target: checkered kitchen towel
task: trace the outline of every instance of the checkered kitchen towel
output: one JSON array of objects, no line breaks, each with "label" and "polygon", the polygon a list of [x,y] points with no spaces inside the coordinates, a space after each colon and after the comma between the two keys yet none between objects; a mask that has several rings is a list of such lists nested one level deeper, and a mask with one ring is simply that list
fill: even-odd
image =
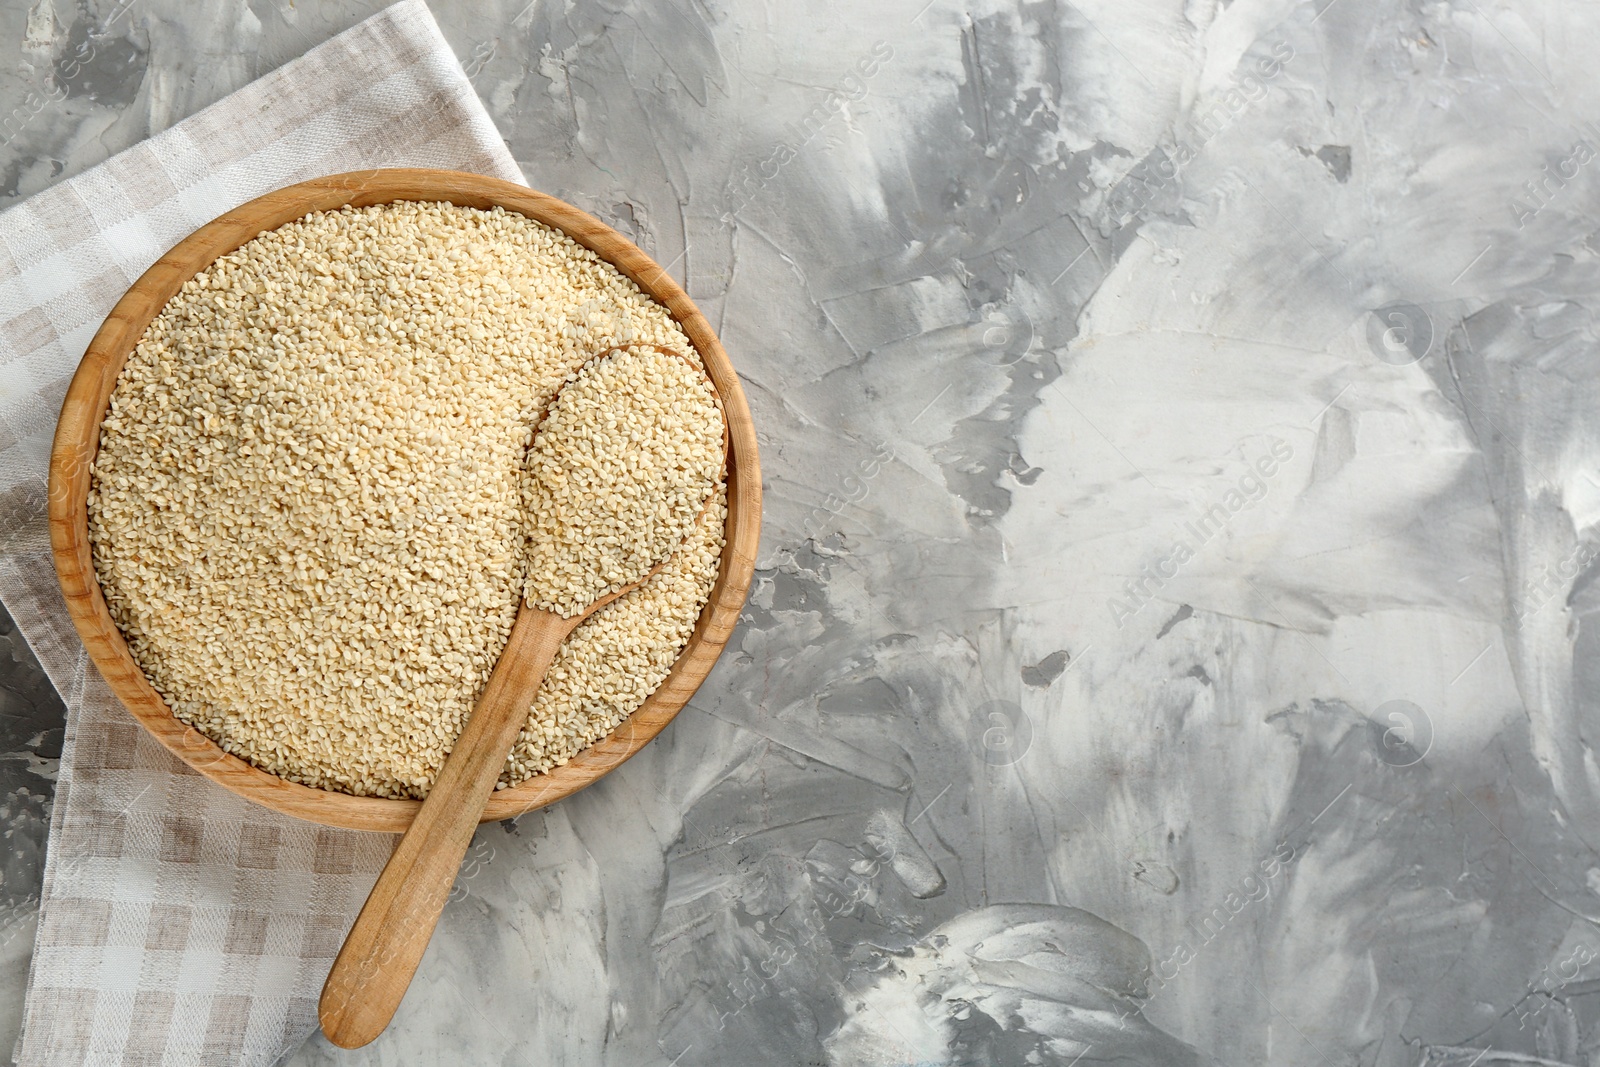
[{"label": "checkered kitchen towel", "polygon": [[0,214],[0,595],[69,707],[19,1059],[23,1067],[123,1064],[269,1065],[312,1032],[318,991],[345,932],[393,845],[389,836],[324,829],[256,808],[192,772],[145,735],[96,674],[69,622],[51,569],[45,511],[47,454],[66,385],[96,328],[133,279],[196,226],[268,190],[327,173],[401,164],[469,170],[520,182],[523,178],[423,2],[410,0],[389,8],[159,135]]}]

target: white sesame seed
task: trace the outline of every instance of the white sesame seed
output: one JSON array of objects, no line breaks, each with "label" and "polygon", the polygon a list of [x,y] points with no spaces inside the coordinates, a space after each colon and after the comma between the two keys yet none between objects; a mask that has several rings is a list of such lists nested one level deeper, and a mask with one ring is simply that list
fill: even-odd
[{"label": "white sesame seed", "polygon": [[[561,233],[518,214],[428,202],[320,212],[262,234],[187,282],[149,327],[118,379],[103,426],[88,506],[95,567],[109,606],[137,661],[176,715],[234,754],[290,781],[359,795],[424,797],[504,644],[524,586],[570,606],[584,590],[563,583],[574,556],[524,548],[527,502],[578,507],[610,569],[610,590],[650,546],[625,543],[641,510],[666,508],[664,529],[687,531],[701,505],[680,499],[709,432],[696,394],[675,391],[664,364],[628,397],[654,432],[626,435],[622,426],[580,430],[587,391],[557,405],[568,453],[626,442],[641,458],[665,459],[661,497],[604,502],[539,493],[537,471],[551,472],[554,455],[525,458],[535,421],[560,385],[595,353],[620,345],[662,345],[699,364],[678,323],[629,280]],[[649,581],[579,625],[558,654],[501,780],[510,785],[561,764],[616,726],[658,687],[690,636],[720,567],[726,492],[721,488],[687,541]],[[661,418],[662,403],[682,406],[678,422]],[[619,386],[603,365],[593,382]]]}]

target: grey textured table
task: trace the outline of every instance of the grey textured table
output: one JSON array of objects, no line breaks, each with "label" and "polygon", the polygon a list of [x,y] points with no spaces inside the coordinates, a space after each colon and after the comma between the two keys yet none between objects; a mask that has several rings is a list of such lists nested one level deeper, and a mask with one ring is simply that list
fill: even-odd
[{"label": "grey textured table", "polygon": [[[313,1039],[292,1063],[1360,1064],[1387,1067],[1600,1063],[1600,797],[1595,384],[1599,353],[1598,4],[1316,2],[775,5],[731,0],[513,2],[434,9],[530,182],[612,221],[686,281],[745,374],[764,447],[769,523],[745,624],[703,690],[661,741],[599,786],[551,810],[486,830],[396,1026],[369,1050],[344,1056]],[[0,207],[75,173],[198,109],[373,10],[360,4],[0,1]],[[15,1033],[62,710],[8,621],[0,625],[0,816],[9,844],[0,867],[0,1049]],[[79,70],[56,67],[84,41],[94,54]]]}]

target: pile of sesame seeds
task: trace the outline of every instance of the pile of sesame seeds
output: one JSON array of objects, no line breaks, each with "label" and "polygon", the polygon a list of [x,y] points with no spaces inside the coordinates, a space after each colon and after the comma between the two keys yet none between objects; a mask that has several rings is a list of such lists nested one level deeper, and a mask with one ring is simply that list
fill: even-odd
[{"label": "pile of sesame seeds", "polygon": [[712,385],[702,370],[679,355],[645,346],[629,346],[587,362],[559,392],[529,449],[524,497],[530,532],[525,596],[530,604],[569,618],[611,593],[639,581],[686,537],[724,471],[724,420]]},{"label": "pile of sesame seeds", "polygon": [[[94,565],[109,607],[136,660],[175,714],[235,755],[288,780],[362,796],[425,796],[506,640],[528,575],[525,459],[535,422],[562,383],[597,352],[622,345],[661,345],[699,366],[687,338],[668,312],[598,256],[549,227],[514,213],[433,203],[399,203],[316,213],[260,235],[188,281],[146,330],[115,385],[94,468],[88,508]],[[584,621],[557,656],[501,781],[510,785],[564,763],[631,713],[658,686],[691,633],[720,567],[725,497],[721,489],[683,546],[651,579]]]}]

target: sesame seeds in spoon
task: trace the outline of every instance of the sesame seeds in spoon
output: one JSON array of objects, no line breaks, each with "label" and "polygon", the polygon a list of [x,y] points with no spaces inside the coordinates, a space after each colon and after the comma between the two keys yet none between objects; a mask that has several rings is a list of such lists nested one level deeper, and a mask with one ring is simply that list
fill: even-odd
[{"label": "sesame seeds in spoon", "polygon": [[525,596],[505,649],[421,809],[377,881],[332,967],[319,1004],[321,1027],[332,1043],[351,1049],[369,1043],[386,1027],[416,970],[476,828],[549,664],[567,635],[592,613],[647,581],[688,537],[715,492],[726,458],[726,421],[713,386],[699,368],[677,353],[648,344],[601,352],[568,377],[541,419],[527,456],[523,495],[529,530]]}]

